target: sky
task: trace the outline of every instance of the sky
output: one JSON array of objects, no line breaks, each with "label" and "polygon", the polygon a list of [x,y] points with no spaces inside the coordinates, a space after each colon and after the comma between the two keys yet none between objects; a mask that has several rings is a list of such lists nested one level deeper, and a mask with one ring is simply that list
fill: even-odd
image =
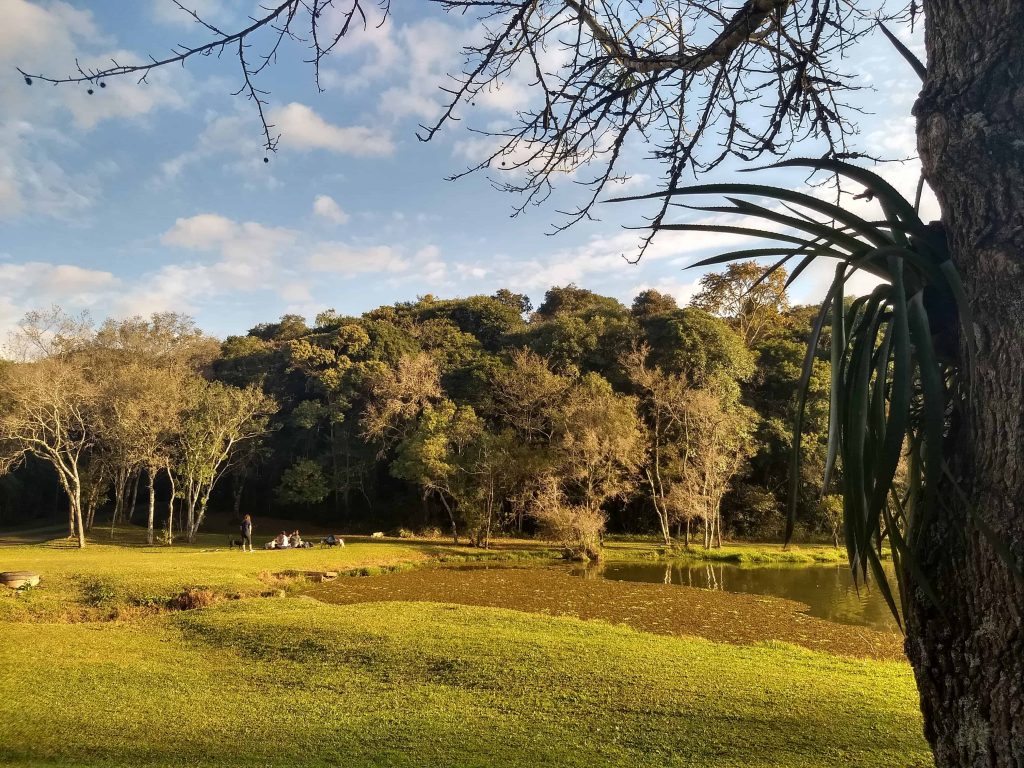
[{"label": "sky", "polygon": [[[324,93],[317,92],[304,48],[286,49],[260,82],[270,91],[268,113],[281,137],[278,151],[265,163],[259,122],[251,104],[231,95],[239,86],[236,62],[212,57],[152,73],[145,84],[115,78],[90,97],[85,86],[26,85],[14,67],[59,75],[73,70],[75,62],[135,61],[202,38],[202,30],[169,0],[66,2],[2,0],[4,25],[0,26],[0,272],[0,338],[28,311],[55,305],[99,319],[173,311],[191,314],[205,331],[224,338],[291,312],[311,318],[328,307],[348,315],[430,293],[444,298],[512,289],[540,302],[547,287],[573,283],[629,302],[642,289],[657,288],[686,303],[702,273],[686,266],[737,242],[716,234],[665,233],[638,264],[629,263],[638,235],[623,226],[642,224],[643,209],[609,204],[598,207],[599,221],[585,221],[558,235],[547,235],[562,219],[557,211],[580,201],[580,187],[567,177],[547,203],[512,218],[515,199],[493,188],[485,173],[446,181],[480,157],[481,139],[468,129],[506,122],[535,97],[520,75],[477,99],[474,107],[427,144],[416,139],[417,125],[437,117],[445,101],[439,86],[461,66],[459,46],[474,35],[473,20],[449,15],[424,0],[392,0],[392,18],[380,29],[355,30],[323,68]],[[866,88],[857,96],[865,113],[853,147],[891,158],[914,156],[912,105],[919,87],[911,70],[879,35],[865,42],[847,67]],[[662,168],[637,145],[627,160],[631,178],[617,192],[655,192]],[[195,0],[190,4],[222,28],[240,24],[255,7],[250,0]],[[833,268],[825,263],[800,280],[793,293],[798,302],[819,299]],[[911,197],[920,171],[914,160],[883,165],[881,172]],[[800,186],[802,178],[768,172],[756,181]],[[734,169],[722,168],[702,180],[734,180]],[[909,30],[899,31],[910,46],[921,47]],[[924,215],[937,215],[929,199]]]}]

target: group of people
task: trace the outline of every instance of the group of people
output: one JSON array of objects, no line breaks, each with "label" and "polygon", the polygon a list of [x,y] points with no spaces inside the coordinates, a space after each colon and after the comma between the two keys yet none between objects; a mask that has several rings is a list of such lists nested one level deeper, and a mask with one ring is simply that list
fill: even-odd
[{"label": "group of people", "polygon": [[[312,544],[302,539],[299,530],[297,529],[290,534],[283,531],[265,545],[265,549],[275,549],[310,548]],[[252,543],[253,523],[250,515],[246,514],[240,526],[242,550],[251,552],[253,548]]]},{"label": "group of people", "polygon": [[304,541],[301,537],[300,533],[297,529],[290,534],[282,531],[272,540],[266,543],[266,549],[308,548],[312,546],[311,542]]}]

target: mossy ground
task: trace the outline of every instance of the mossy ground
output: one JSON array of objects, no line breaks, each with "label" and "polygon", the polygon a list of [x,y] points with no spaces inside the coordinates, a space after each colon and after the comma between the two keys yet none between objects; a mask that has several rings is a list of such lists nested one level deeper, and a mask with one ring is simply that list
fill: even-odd
[{"label": "mossy ground", "polygon": [[329,605],[302,597],[225,600],[195,611],[123,614],[114,621],[65,621],[59,603],[78,604],[90,578],[110,586],[109,605],[127,605],[134,594],[169,595],[200,584],[217,593],[255,594],[265,587],[265,572],[296,568],[387,568],[460,553],[447,546],[416,542],[356,542],[342,550],[269,553],[205,552],[199,547],[167,550],[96,545],[81,552],[52,545],[2,548],[0,569],[36,569],[45,575],[44,587],[23,596],[5,595],[5,620],[0,622],[0,763],[5,765],[242,766],[662,766],[666,765],[750,768],[818,766],[924,766],[929,764],[911,671],[903,662],[844,658],[780,643],[741,645],[653,634],[607,623],[481,607],[401,602]]}]

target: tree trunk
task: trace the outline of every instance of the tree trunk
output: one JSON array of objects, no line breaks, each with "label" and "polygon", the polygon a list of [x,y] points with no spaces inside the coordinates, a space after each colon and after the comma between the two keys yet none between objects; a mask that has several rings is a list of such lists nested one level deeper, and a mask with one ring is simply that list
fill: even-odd
[{"label": "tree trunk", "polygon": [[241,519],[241,504],[246,478],[246,474],[241,472],[235,477],[235,481],[233,485],[233,511],[235,519]]},{"label": "tree trunk", "polygon": [[941,612],[916,589],[910,589],[906,647],[919,687],[927,737],[939,768],[957,766],[1019,768],[1024,762],[1024,581],[1017,579],[975,521],[980,517],[1010,549],[1019,567],[1024,558],[1024,206],[1024,4],[1018,0],[925,0],[928,76],[915,110],[924,173],[939,199],[952,251],[974,314],[978,350],[976,383],[963,404],[958,404],[945,452],[951,468],[971,503],[962,503],[953,488],[942,489],[942,504],[917,542],[922,570],[942,600]]},{"label": "tree trunk", "polygon": [[438,495],[441,499],[442,503],[446,510],[449,516],[454,545],[459,545],[458,532],[455,515],[448,501],[443,492],[438,492]]},{"label": "tree trunk", "polygon": [[658,519],[664,545],[667,547],[671,545],[671,537],[670,524],[667,505],[664,498],[663,489],[659,494],[659,489],[656,485],[650,469],[645,469],[645,473],[652,495],[652,499]]},{"label": "tree trunk", "polygon": [[131,523],[134,517],[141,474],[141,469],[139,472],[135,473],[132,488],[130,504],[127,516],[127,522]]},{"label": "tree trunk", "polygon": [[169,494],[167,507],[166,544],[169,545],[173,544],[174,534],[173,526],[174,520],[174,504],[176,493],[176,487],[174,475],[169,464],[163,468],[167,473],[169,485]]},{"label": "tree trunk", "polygon": [[149,503],[148,506],[147,529],[147,542],[151,547],[154,543],[155,500],[155,478],[156,470],[152,467],[147,467],[147,486]]},{"label": "tree trunk", "polygon": [[69,501],[74,519],[76,529],[79,548],[84,548],[86,544],[84,523],[82,514],[81,493],[80,486],[76,480],[70,486],[68,490]]}]

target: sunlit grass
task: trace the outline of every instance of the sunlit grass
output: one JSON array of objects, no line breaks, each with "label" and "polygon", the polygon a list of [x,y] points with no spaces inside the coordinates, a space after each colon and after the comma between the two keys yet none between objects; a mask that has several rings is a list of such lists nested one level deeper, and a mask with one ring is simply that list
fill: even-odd
[{"label": "sunlit grass", "polygon": [[0,547],[0,570],[29,570],[42,574],[42,586],[20,595],[0,590],[0,620],[83,620],[125,616],[159,607],[188,587],[209,590],[216,598],[256,596],[281,590],[291,593],[309,584],[291,573],[333,571],[343,574],[370,575],[433,560],[452,561],[551,555],[543,546],[528,547],[516,542],[489,552],[439,541],[347,539],[345,547],[276,551],[258,549],[251,554],[227,549],[228,535],[204,534],[193,544],[146,547],[138,529],[119,529],[113,542],[108,531],[98,531],[83,551],[63,540],[33,545]]},{"label": "sunlit grass", "polygon": [[901,663],[848,660],[782,645],[736,647],[703,640],[657,636],[604,624],[493,609],[405,603],[329,606],[305,599],[245,600],[128,624],[0,624],[0,756],[5,764],[345,766],[501,765],[570,766],[927,766],[911,672]]},{"label": "sunlit grass", "polygon": [[[0,765],[226,766],[715,766],[719,768],[830,766],[928,766],[911,672],[903,662],[844,658],[783,644],[731,645],[698,638],[655,635],[611,624],[486,607],[397,602],[333,606],[293,595],[311,585],[285,572],[380,573],[440,560],[551,556],[542,543],[502,542],[492,554],[436,541],[348,539],[346,548],[244,553],[225,549],[226,536],[205,536],[193,546],[141,546],[137,531],[115,531],[115,545],[101,533],[82,551],[61,542],[0,547],[0,568],[41,572],[43,585],[26,593],[0,592]],[[198,589],[197,610],[168,612],[168,600]],[[612,554],[649,551],[657,547],[634,542],[611,545]],[[701,599],[739,602],[738,596],[701,591]]]}]

